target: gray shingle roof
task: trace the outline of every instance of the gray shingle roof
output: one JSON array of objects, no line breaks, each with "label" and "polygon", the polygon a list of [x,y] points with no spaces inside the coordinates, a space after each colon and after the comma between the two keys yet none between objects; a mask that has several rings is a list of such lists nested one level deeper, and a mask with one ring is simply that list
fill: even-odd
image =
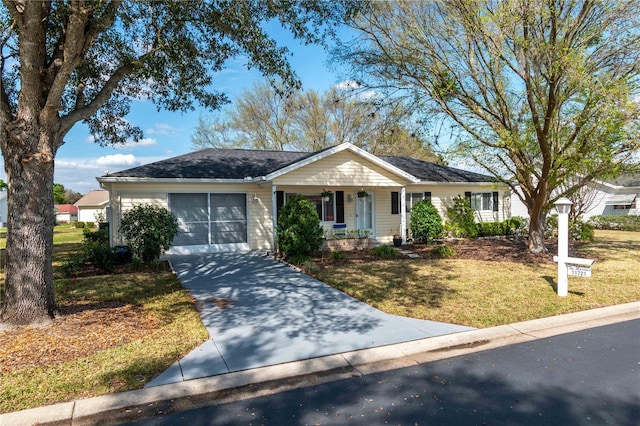
[{"label": "gray shingle roof", "polygon": [[297,152],[232,149],[220,149],[212,148],[198,151],[118,172],[107,174],[108,177],[166,178],[220,179],[240,179],[263,176],[287,166],[313,154]]},{"label": "gray shingle roof", "polygon": [[[163,178],[220,179],[243,179],[264,176],[318,153],[279,151],[249,150],[239,149],[211,149],[202,150],[106,175],[108,177]],[[406,157],[378,156],[383,160],[424,181],[441,182],[489,182],[494,180],[492,177]]]},{"label": "gray shingle roof", "polygon": [[380,158],[389,163],[420,179],[421,181],[438,182],[492,182],[496,180],[493,177],[446,166],[406,157],[400,157],[381,155]]}]

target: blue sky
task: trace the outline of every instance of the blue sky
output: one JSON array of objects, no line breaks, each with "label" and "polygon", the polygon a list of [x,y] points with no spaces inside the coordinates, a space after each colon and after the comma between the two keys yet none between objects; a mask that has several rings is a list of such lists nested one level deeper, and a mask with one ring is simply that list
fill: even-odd
[{"label": "blue sky", "polygon": [[[136,100],[132,103],[131,113],[125,118],[143,130],[145,138],[141,142],[115,147],[102,147],[94,143],[86,126],[80,122],[65,136],[65,143],[58,151],[55,162],[55,182],[63,184],[67,188],[84,194],[90,190],[100,188],[95,178],[107,171],[113,172],[191,152],[191,136],[201,114],[207,114],[207,111],[199,109],[193,112],[185,113],[158,112],[152,102]],[[323,91],[340,82],[340,72],[334,72],[328,64],[328,55],[321,46],[305,46],[294,40],[281,30],[274,37],[293,52],[290,61],[303,84],[303,88]],[[255,82],[262,79],[262,75],[256,70],[247,70],[244,58],[235,58],[227,63],[227,68],[215,76],[216,89],[227,93],[232,102],[243,91],[251,89]],[[2,179],[7,181],[2,168]]]}]

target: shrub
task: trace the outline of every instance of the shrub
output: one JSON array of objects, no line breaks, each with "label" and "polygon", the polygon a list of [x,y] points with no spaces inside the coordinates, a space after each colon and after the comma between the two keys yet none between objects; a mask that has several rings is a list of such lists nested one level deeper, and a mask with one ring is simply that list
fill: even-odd
[{"label": "shrub", "polygon": [[569,224],[569,233],[571,237],[575,240],[582,241],[594,241],[594,226],[586,222],[578,221],[571,221]]},{"label": "shrub", "polygon": [[453,247],[441,244],[439,244],[432,249],[432,253],[433,253],[441,258],[448,258],[453,257],[456,255],[456,251]]},{"label": "shrub", "polygon": [[344,259],[345,258],[345,254],[342,251],[338,250],[334,250],[330,252],[331,259],[334,261],[339,261]]},{"label": "shrub", "polygon": [[442,220],[436,209],[429,200],[422,200],[414,205],[411,213],[410,228],[414,241],[418,243],[427,243],[435,238],[439,237],[443,232]]},{"label": "shrub", "polygon": [[474,212],[471,208],[468,199],[462,196],[456,196],[453,200],[453,205],[447,208],[447,223],[446,225],[447,233],[454,237],[473,238],[478,235],[478,230],[477,225],[475,222],[475,216]]},{"label": "shrub", "polygon": [[[592,224],[577,220],[575,221],[570,221],[568,230],[570,239],[581,241],[593,241],[594,237],[594,228]],[[545,237],[557,237],[558,221],[558,215],[554,214],[547,217],[545,224]]]},{"label": "shrub", "polygon": [[527,230],[525,221],[520,218],[512,218],[501,222],[483,222],[477,223],[478,236],[482,237],[497,236],[526,236]]},{"label": "shrub", "polygon": [[136,257],[147,263],[157,260],[162,252],[170,247],[172,241],[178,233],[178,225],[176,217],[164,207],[151,205],[138,205],[124,213],[121,221],[120,232],[131,248]]},{"label": "shrub", "polygon": [[85,228],[85,222],[81,221],[77,221],[76,223],[75,221],[75,226],[78,230],[79,229]]},{"label": "shrub", "polygon": [[95,223],[91,221],[87,221],[86,223],[85,221],[85,227],[86,229],[90,229],[95,227]]},{"label": "shrub", "polygon": [[623,215],[611,216],[600,215],[591,217],[588,222],[595,227],[595,229],[611,230],[640,231],[640,216],[632,215]]},{"label": "shrub", "polygon": [[381,258],[388,259],[397,258],[398,252],[394,247],[387,245],[380,245],[371,249],[371,253],[375,256]]},{"label": "shrub", "polygon": [[320,223],[320,219],[315,208],[310,201],[300,195],[295,195],[288,200],[279,212],[276,233],[276,239],[279,249],[285,254],[286,258],[295,263],[302,263],[309,258],[311,254],[319,248],[322,243],[324,231]]}]

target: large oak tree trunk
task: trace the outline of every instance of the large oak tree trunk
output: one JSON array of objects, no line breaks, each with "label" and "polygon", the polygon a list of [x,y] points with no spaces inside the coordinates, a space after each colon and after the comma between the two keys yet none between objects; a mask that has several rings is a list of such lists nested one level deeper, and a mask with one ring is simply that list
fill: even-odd
[{"label": "large oak tree trunk", "polygon": [[54,317],[56,309],[53,286],[52,259],[54,215],[53,190],[54,165],[51,150],[51,137],[28,125],[30,129],[17,134],[11,133],[4,157],[8,183],[8,211],[5,278],[5,294],[0,313],[0,322],[12,325],[48,323]]}]

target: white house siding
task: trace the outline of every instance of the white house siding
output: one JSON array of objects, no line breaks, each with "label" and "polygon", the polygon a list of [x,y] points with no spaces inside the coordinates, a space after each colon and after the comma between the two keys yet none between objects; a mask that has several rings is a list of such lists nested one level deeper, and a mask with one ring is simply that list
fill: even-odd
[{"label": "white house siding", "polygon": [[78,221],[87,222],[96,222],[96,216],[101,213],[106,216],[106,209],[103,207],[78,207]]},{"label": "white house siding", "polygon": [[[509,193],[506,189],[497,187],[494,185],[489,185],[449,184],[435,184],[432,186],[419,186],[420,190],[431,191],[432,203],[444,220],[446,219],[446,214],[447,208],[453,205],[453,200],[458,196],[465,197],[465,192],[478,193],[489,193],[498,192],[498,211],[488,210],[476,211],[476,221],[481,222],[497,222],[505,220],[509,217],[509,211],[510,207],[509,198]],[[415,192],[412,186],[407,191]]]},{"label": "white house siding", "polygon": [[134,206],[140,204],[147,204],[158,205],[168,208],[168,193],[246,193],[247,199],[247,233],[248,245],[251,250],[272,250],[272,238],[273,230],[271,216],[271,189],[270,185],[262,187],[256,184],[229,184],[189,183],[116,183],[110,184],[110,192],[112,211],[112,244],[122,244],[122,240],[117,232],[123,213]]},{"label": "white house siding", "polygon": [[[613,204],[608,204],[611,197],[616,197],[627,194],[640,194],[640,188],[635,187],[629,188],[616,188],[609,185],[592,182],[593,193],[589,194],[591,201],[585,212],[581,217],[582,220],[587,220],[594,216],[601,215],[640,215],[640,196],[636,196],[635,208],[631,209],[615,209]],[[515,193],[512,193],[510,198],[511,204],[511,217],[529,217],[528,211],[525,205]],[[555,212],[552,210],[551,215]]]},{"label": "white house siding", "polygon": [[349,151],[342,151],[285,174],[274,179],[274,185],[311,185],[325,187],[343,186],[376,188],[402,185],[407,183],[404,179],[377,165]]}]

